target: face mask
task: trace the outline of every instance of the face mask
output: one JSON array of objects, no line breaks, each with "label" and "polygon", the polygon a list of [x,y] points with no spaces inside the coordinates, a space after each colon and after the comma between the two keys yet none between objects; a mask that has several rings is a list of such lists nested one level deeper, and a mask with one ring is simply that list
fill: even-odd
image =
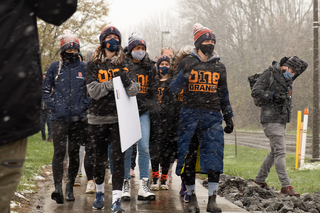
[{"label": "face mask", "polygon": [[203,54],[207,56],[211,54],[214,50],[214,46],[213,44],[209,44],[205,45],[201,44],[200,49]]},{"label": "face mask", "polygon": [[168,74],[169,67],[163,66],[164,67],[159,67],[160,73],[160,74],[164,75]]},{"label": "face mask", "polygon": [[132,51],[131,54],[134,59],[138,61],[141,61],[145,56],[146,52],[142,50],[138,50],[140,51]]},{"label": "face mask", "polygon": [[286,79],[290,79],[295,75],[293,74],[287,70],[284,74],[283,72],[283,74],[285,78]]},{"label": "face mask", "polygon": [[62,55],[62,58],[70,63],[73,63],[79,59],[79,54],[77,53],[70,53],[64,52],[60,55]]},{"label": "face mask", "polygon": [[119,45],[121,43],[113,38],[109,40],[103,42],[103,47],[107,49],[108,51],[113,52],[117,51],[119,49]]}]

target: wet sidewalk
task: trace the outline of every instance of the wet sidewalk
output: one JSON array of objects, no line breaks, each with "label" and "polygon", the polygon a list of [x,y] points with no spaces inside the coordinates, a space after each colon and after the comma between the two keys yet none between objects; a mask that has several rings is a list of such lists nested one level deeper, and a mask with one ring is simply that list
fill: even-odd
[{"label": "wet sidewalk", "polygon": [[[138,201],[137,196],[139,185],[138,171],[136,167],[135,172],[137,176],[135,178],[131,178],[131,201],[122,201],[122,207],[126,213],[137,213],[135,212],[144,213],[177,213],[188,212],[187,207],[188,204],[184,203],[183,198],[179,196],[180,186],[180,177],[173,174],[172,184],[171,182],[168,190],[155,191],[156,199],[155,201]],[[75,201],[71,202],[64,202],[64,204],[56,204],[56,202],[51,199],[51,194],[55,188],[52,186],[45,195],[45,204],[43,208],[43,213],[69,213],[110,212],[112,196],[112,185],[107,184],[110,175],[109,170],[106,171],[105,186],[105,198],[104,202],[105,206],[105,210],[93,210],[92,205],[96,194],[85,194],[87,180],[85,176],[81,177],[81,186],[74,187],[74,191]],[[208,191],[196,180],[196,192],[200,209],[200,212],[206,212],[206,208],[208,200]],[[243,209],[224,199],[225,198],[217,197],[217,203],[224,213],[238,212],[248,212]]]}]

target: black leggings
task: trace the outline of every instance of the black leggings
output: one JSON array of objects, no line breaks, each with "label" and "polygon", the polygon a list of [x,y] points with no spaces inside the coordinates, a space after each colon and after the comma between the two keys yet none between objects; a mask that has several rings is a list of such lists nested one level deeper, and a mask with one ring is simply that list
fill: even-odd
[{"label": "black leggings", "polygon": [[63,173],[63,161],[65,156],[66,150],[66,145],[68,140],[68,153],[69,157],[68,176],[68,181],[74,182],[78,171],[79,165],[79,150],[81,142],[81,138],[83,133],[86,122],[81,121],[75,122],[69,122],[69,123],[62,121],[53,121],[52,119],[51,124],[52,136],[54,149],[54,153],[52,163],[52,167],[54,182],[58,183],[62,183]]},{"label": "black leggings", "polygon": [[92,142],[93,148],[95,155],[95,162],[93,172],[96,184],[103,184],[105,177],[105,166],[107,157],[108,147],[109,143],[112,143],[112,157],[113,169],[112,180],[113,190],[122,190],[123,181],[124,177],[124,155],[126,154],[121,152],[121,148],[119,130],[118,123],[113,124],[93,125],[89,124],[88,131]]},{"label": "black leggings", "polygon": [[[189,150],[186,157],[185,161],[185,165],[184,172],[185,173],[181,174],[182,183],[185,185],[194,185],[195,183],[195,176],[196,172],[195,170],[197,158],[199,142],[196,134],[195,133],[190,143]],[[220,173],[216,172],[212,171],[214,170],[209,170],[208,173],[208,182],[215,182],[219,183]]]},{"label": "black leggings", "polygon": [[88,140],[86,143],[85,148],[85,152],[86,152],[84,161],[84,165],[87,178],[88,182],[90,180],[93,180],[93,175],[94,159],[94,152],[92,144],[92,142]]}]

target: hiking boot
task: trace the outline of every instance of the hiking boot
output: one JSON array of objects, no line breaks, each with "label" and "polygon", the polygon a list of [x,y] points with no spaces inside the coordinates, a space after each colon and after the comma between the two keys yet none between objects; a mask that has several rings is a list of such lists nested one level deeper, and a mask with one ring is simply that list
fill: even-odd
[{"label": "hiking boot", "polygon": [[46,138],[44,137],[42,137],[42,141],[46,141]]},{"label": "hiking boot", "polygon": [[160,189],[163,190],[168,190],[169,187],[168,186],[167,179],[168,181],[168,176],[163,174],[161,176],[160,185]]},{"label": "hiking boot", "polygon": [[267,189],[265,190],[270,190],[271,189],[267,184],[265,181],[264,183],[256,182],[254,179],[253,182],[260,186],[262,188]]},{"label": "hiking boot", "polygon": [[95,209],[102,209],[100,210],[104,209],[104,193],[100,192],[97,192],[95,196],[95,198],[92,208]]},{"label": "hiking boot", "polygon": [[193,213],[197,213],[200,212],[200,207],[199,209],[197,198],[195,194],[194,195],[194,191],[192,191],[192,195],[190,197],[189,195],[188,211],[189,212]]},{"label": "hiking boot", "polygon": [[65,190],[66,199],[65,197],[66,201],[74,201],[75,199],[73,192],[73,188],[74,182],[72,181],[68,181],[66,185],[66,192]]},{"label": "hiking boot", "polygon": [[86,192],[84,193],[89,194],[94,194],[96,190],[95,189],[95,182],[93,181],[88,181],[86,189]]},{"label": "hiking boot", "polygon": [[183,183],[181,183],[181,188],[179,194],[180,196],[184,196],[186,191]]},{"label": "hiking boot", "polygon": [[80,176],[77,175],[76,180],[75,178],[74,186],[81,186],[81,183]]},{"label": "hiking boot", "polygon": [[52,138],[50,137],[48,137],[47,142],[52,142]]},{"label": "hiking boot", "polygon": [[155,194],[150,191],[149,186],[149,179],[147,178],[141,178],[143,179],[139,180],[139,187],[138,196],[138,200],[147,200],[151,201],[155,200]]},{"label": "hiking boot", "polygon": [[111,213],[122,213],[126,212],[121,208],[121,201],[122,200],[118,199],[112,204],[111,209]]},{"label": "hiking boot", "polygon": [[222,212],[221,209],[222,208],[219,208],[216,202],[216,195],[211,195],[213,196],[209,196],[208,201],[207,208],[207,212]]},{"label": "hiking boot", "polygon": [[52,199],[56,201],[57,204],[63,204],[64,202],[62,187],[62,183],[57,183],[53,184],[55,185],[55,191],[52,192],[51,197]]},{"label": "hiking boot", "polygon": [[288,187],[283,187],[281,188],[281,192],[282,194],[286,194],[291,196],[295,196],[299,197],[300,195],[300,194],[294,191],[292,186],[286,186]]},{"label": "hiking boot", "polygon": [[130,201],[131,199],[131,190],[130,179],[125,179],[123,183],[122,192],[121,200],[126,201]]}]

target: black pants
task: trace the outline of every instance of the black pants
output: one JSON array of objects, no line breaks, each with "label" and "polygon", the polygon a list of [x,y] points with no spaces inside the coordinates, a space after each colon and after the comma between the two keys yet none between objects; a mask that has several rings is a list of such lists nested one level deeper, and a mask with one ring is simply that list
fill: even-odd
[{"label": "black pants", "polygon": [[[184,173],[181,174],[181,179],[183,184],[186,185],[194,185],[195,183],[195,178],[196,170],[195,170],[197,158],[199,142],[196,134],[195,133],[190,143],[189,149],[185,160],[185,164]],[[220,173],[215,172],[211,170],[209,170],[208,173],[208,182],[215,182],[219,183]]]},{"label": "black pants", "polygon": [[89,136],[88,129],[88,125],[86,122],[86,126],[84,132],[84,139],[83,139],[85,143],[85,151],[84,166],[88,182],[89,180],[93,180],[93,176],[94,158],[95,160],[93,146]]},{"label": "black pants", "polygon": [[155,116],[151,116],[151,122],[150,141],[149,145],[150,155],[151,161],[152,171],[155,172],[159,171],[159,164],[162,169],[162,174],[167,175],[171,163],[173,158],[174,153],[176,149],[176,144],[174,141],[174,137],[175,133],[172,127],[172,123],[170,119],[168,119],[164,116],[160,119]]},{"label": "black pants", "polygon": [[119,130],[118,123],[113,124],[93,125],[89,124],[89,133],[92,143],[95,155],[95,161],[94,168],[93,172],[96,184],[103,184],[105,177],[105,166],[107,157],[108,147],[109,144],[112,143],[112,157],[113,169],[112,180],[113,190],[122,190],[123,181],[124,177],[124,155],[126,154],[121,152],[121,148]]},{"label": "black pants", "polygon": [[79,150],[82,138],[82,137],[86,122],[81,121],[75,122],[69,122],[69,123],[62,121],[55,121],[51,121],[52,136],[53,140],[54,152],[52,163],[52,168],[53,172],[54,182],[62,183],[63,173],[63,161],[65,156],[66,150],[66,145],[68,140],[68,153],[69,157],[68,176],[68,181],[74,182],[78,171],[79,165]]}]

